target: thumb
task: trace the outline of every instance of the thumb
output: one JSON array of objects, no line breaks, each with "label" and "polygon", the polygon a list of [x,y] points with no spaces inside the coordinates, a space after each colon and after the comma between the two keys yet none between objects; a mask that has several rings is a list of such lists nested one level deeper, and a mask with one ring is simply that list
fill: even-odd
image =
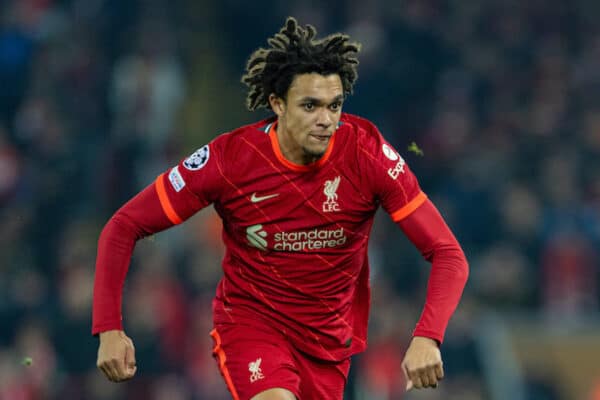
[{"label": "thumb", "polygon": [[410,378],[409,377],[406,365],[402,365],[402,371],[403,371],[406,383],[406,389],[404,390],[408,391],[412,389],[413,388],[413,384]]},{"label": "thumb", "polygon": [[125,366],[129,372],[130,371],[131,371],[135,372],[136,366],[135,351],[133,346],[132,345],[128,345],[126,346],[125,355]]}]

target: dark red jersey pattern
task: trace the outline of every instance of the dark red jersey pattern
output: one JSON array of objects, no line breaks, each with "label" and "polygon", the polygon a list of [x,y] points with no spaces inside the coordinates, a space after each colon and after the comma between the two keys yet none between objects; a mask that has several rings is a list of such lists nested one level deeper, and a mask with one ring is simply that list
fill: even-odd
[{"label": "dark red jersey pattern", "polygon": [[356,116],[344,114],[324,156],[312,165],[296,165],[285,159],[280,152],[274,118],[244,127],[218,137],[157,179],[155,186],[164,212],[173,224],[178,224],[212,202],[223,221],[223,239],[226,245],[226,254],[223,263],[224,276],[219,284],[213,306],[215,324],[255,322],[273,325],[286,335],[297,348],[321,359],[340,360],[365,349],[369,306],[369,270],[367,256],[368,239],[376,210],[381,205],[396,222],[404,219],[427,200],[415,177],[399,154],[386,142],[373,124]]}]

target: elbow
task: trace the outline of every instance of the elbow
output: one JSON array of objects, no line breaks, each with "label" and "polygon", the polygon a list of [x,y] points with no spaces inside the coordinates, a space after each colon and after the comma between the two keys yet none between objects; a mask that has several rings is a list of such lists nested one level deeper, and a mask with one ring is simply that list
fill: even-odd
[{"label": "elbow", "polygon": [[468,281],[469,276],[470,272],[470,267],[467,259],[462,249],[460,249],[461,267],[457,273],[464,284]]},{"label": "elbow", "polygon": [[117,211],[109,220],[105,225],[100,233],[99,242],[105,242],[107,243],[118,242],[122,240],[135,242],[143,237],[143,235],[129,219],[121,213]]},{"label": "elbow", "polygon": [[457,282],[461,282],[464,286],[468,280],[470,272],[469,264],[465,254],[458,242],[454,241],[438,247],[437,251],[434,252],[433,258],[437,258],[442,264],[446,265],[448,269],[452,271]]},{"label": "elbow", "polygon": [[112,222],[120,227],[120,229],[127,232],[128,236],[132,237],[135,241],[142,239],[149,234],[142,228],[141,221],[137,220],[130,216],[122,210],[119,210],[111,219]]}]

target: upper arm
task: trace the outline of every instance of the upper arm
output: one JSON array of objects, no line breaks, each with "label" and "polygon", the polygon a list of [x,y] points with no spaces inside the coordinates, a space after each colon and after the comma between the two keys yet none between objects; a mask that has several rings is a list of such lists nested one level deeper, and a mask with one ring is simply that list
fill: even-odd
[{"label": "upper arm", "polygon": [[427,200],[409,215],[396,223],[407,237],[419,250],[428,260],[436,249],[443,249],[453,248],[462,251],[459,244],[451,230],[438,210],[430,200]]},{"label": "upper arm", "polygon": [[417,179],[402,157],[383,137],[376,127],[371,124],[359,138],[359,152],[365,163],[361,163],[362,174],[366,180],[366,184],[373,196],[382,206],[395,222],[403,220],[426,201],[427,197],[420,187]]},{"label": "upper arm", "polygon": [[158,176],[154,184],[161,207],[164,213],[173,224],[179,224],[201,209],[218,200],[223,188],[224,174],[219,143],[215,140],[197,150],[191,155],[169,170]]}]

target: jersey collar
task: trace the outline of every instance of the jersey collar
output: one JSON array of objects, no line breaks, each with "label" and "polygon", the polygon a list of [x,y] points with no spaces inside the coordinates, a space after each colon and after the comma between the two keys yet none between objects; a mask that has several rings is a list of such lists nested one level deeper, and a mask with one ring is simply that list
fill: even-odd
[{"label": "jersey collar", "polygon": [[303,172],[313,170],[319,168],[327,162],[333,150],[335,139],[337,135],[337,129],[332,136],[327,148],[323,156],[318,160],[309,164],[296,164],[286,159],[282,154],[276,130],[277,122],[274,122],[266,126],[266,132],[269,136],[273,150],[279,162],[289,169],[299,172]]}]

